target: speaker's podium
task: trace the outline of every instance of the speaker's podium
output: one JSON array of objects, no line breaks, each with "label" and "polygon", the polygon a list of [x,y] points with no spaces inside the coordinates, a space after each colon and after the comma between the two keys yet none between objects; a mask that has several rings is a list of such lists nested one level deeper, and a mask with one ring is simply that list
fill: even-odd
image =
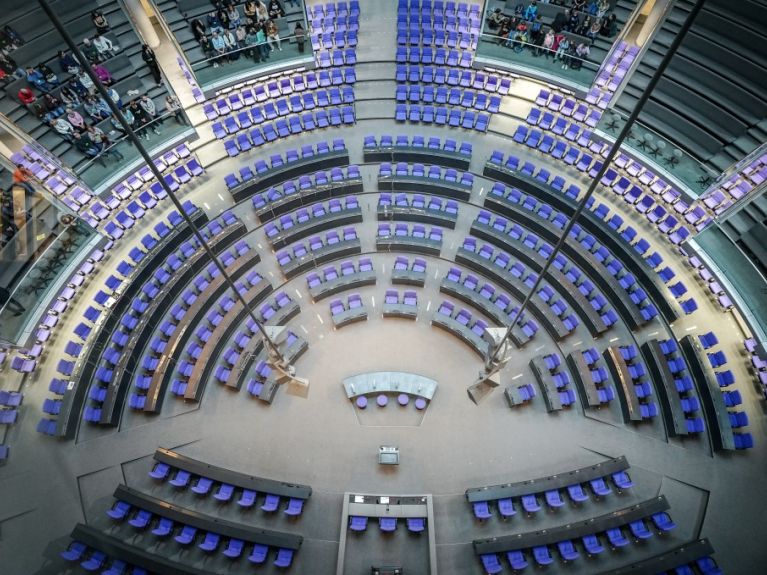
[{"label": "speaker's podium", "polygon": [[403,575],[404,572],[402,567],[384,566],[375,566],[371,568],[371,575]]}]

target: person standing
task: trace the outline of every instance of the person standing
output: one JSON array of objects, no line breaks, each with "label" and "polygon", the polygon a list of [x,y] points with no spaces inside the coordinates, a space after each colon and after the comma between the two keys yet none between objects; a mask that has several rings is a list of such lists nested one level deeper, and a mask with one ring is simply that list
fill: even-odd
[{"label": "person standing", "polygon": [[165,99],[166,109],[167,114],[173,114],[176,120],[179,124],[184,125],[187,123],[182,110],[181,104],[175,96],[168,94]]},{"label": "person standing", "polygon": [[155,83],[159,86],[162,82],[162,78],[160,69],[156,58],[154,52],[147,44],[142,44],[142,58],[149,68],[152,73]]},{"label": "person standing", "polygon": [[299,53],[304,53],[304,49],[306,38],[306,34],[305,30],[300,22],[297,22],[294,31],[294,35],[296,38],[297,45]]}]

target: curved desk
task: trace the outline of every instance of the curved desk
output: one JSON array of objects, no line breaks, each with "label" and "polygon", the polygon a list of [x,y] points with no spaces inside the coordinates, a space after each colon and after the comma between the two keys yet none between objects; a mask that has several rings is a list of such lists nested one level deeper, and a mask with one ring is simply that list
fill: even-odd
[{"label": "curved desk", "polygon": [[419,375],[405,372],[371,372],[352,376],[343,380],[343,385],[347,396],[351,401],[356,397],[376,393],[404,393],[431,401],[437,388],[437,381]]}]

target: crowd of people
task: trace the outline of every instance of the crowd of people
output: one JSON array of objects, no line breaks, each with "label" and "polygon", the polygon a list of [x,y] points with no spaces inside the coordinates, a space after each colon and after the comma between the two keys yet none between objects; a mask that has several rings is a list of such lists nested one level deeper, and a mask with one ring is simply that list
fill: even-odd
[{"label": "crowd of people", "polygon": [[[111,158],[120,161],[123,157],[110,140],[124,131],[121,123],[113,116],[111,108],[97,90],[95,84],[72,53],[62,50],[58,51],[56,63],[60,71],[56,72],[44,62],[24,68],[20,68],[9,53],[23,44],[23,39],[7,25],[0,34],[0,68],[11,80],[26,79],[28,85],[18,89],[17,98],[27,109],[88,158],[93,158],[105,166],[105,158]],[[142,95],[136,90],[128,90],[126,104],[114,86],[115,80],[108,68],[110,59],[118,54],[122,48],[106,35],[110,30],[109,22],[101,12],[95,11],[90,15],[97,33],[93,36],[85,38],[79,47],[93,73],[106,88],[110,98],[118,106],[127,122],[140,138],[148,138],[149,129],[158,134],[165,117],[173,117],[180,124],[187,124],[179,101],[174,96],[166,95],[164,114],[159,113],[153,100],[146,94]],[[155,83],[162,84],[161,72],[153,51],[146,45],[142,45],[141,57],[152,73]],[[98,126],[102,121],[112,119],[108,135]]]},{"label": "crowd of people", "polygon": [[[516,5],[513,16],[504,14],[501,8],[495,9],[488,18],[488,28],[498,36],[498,43],[519,52],[529,49],[534,57],[543,57],[561,65],[563,69],[581,69],[584,60],[588,59],[593,44],[598,36],[611,37],[617,35],[617,20],[615,14],[610,13],[610,0],[531,0],[527,6],[521,3]],[[561,5],[567,9],[558,12],[550,25],[543,23],[538,4],[549,4]]]},{"label": "crowd of people", "polygon": [[[190,21],[190,27],[206,58],[216,67],[223,63],[236,61],[242,56],[250,57],[256,62],[266,62],[273,50],[282,51],[282,38],[280,37],[277,20],[285,16],[285,11],[279,0],[269,0],[267,4],[261,0],[248,0],[242,8],[243,14],[233,0],[213,0],[214,9],[205,19],[197,18]],[[299,21],[294,27],[293,34],[296,39],[298,51],[304,52],[306,40],[306,31]],[[291,4],[298,6],[298,0],[286,0]]]}]

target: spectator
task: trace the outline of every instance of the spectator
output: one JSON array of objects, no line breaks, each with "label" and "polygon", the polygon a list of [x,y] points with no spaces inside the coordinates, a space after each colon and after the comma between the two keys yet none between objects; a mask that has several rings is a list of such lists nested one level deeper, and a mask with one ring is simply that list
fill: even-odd
[{"label": "spectator", "polygon": [[23,45],[24,41],[20,34],[14,29],[9,25],[5,25],[2,31],[5,40],[10,46],[14,50]]},{"label": "spectator", "polygon": [[41,103],[44,109],[46,119],[55,118],[63,115],[65,110],[61,100],[55,96],[49,93],[44,95],[41,101]]},{"label": "spectator", "polygon": [[245,3],[244,10],[245,15],[248,23],[251,24],[257,21],[256,8],[257,4],[256,4],[255,0],[249,0]]},{"label": "spectator", "polygon": [[589,30],[586,35],[590,38],[593,44],[602,27],[601,22],[598,18],[595,18]]},{"label": "spectator", "polygon": [[493,12],[488,18],[488,25],[490,30],[498,30],[505,19],[506,18],[503,14],[501,8],[496,8]]},{"label": "spectator", "polygon": [[76,149],[89,158],[98,159],[101,166],[106,166],[105,162],[100,156],[100,150],[87,134],[84,135],[79,133],[75,133],[73,139],[73,143]]},{"label": "spectator", "polygon": [[304,49],[306,38],[306,34],[305,30],[302,25],[301,22],[297,22],[294,29],[294,36],[295,36],[299,53],[304,53]]},{"label": "spectator", "polygon": [[26,70],[26,78],[28,82],[40,90],[46,92],[54,88],[55,86],[47,82],[45,78],[41,72],[29,66]]},{"label": "spectator", "polygon": [[544,38],[542,46],[542,51],[548,61],[553,52],[554,47],[555,37],[554,29],[550,28],[547,32]]},{"label": "spectator", "polygon": [[24,87],[19,90],[18,95],[18,99],[26,106],[30,105],[36,101],[36,97],[31,89]]},{"label": "spectator", "polygon": [[565,27],[565,30],[574,33],[577,31],[580,26],[580,17],[578,13],[574,11],[568,11],[569,14],[568,21]]},{"label": "spectator", "polygon": [[230,20],[229,15],[227,11],[221,7],[217,12],[217,16],[219,20],[224,31],[229,29]]},{"label": "spectator", "polygon": [[281,41],[278,30],[276,24],[274,20],[268,20],[266,24],[266,30],[267,40],[271,49],[274,49],[274,45],[276,42],[277,49],[282,52]]},{"label": "spectator", "polygon": [[19,78],[26,76],[24,70],[19,67],[13,58],[1,52],[0,53],[0,67],[8,76],[13,75]]},{"label": "spectator", "polygon": [[90,117],[93,121],[98,122],[106,119],[111,116],[111,110],[103,98],[94,96],[88,96],[83,103],[84,110]]},{"label": "spectator", "polygon": [[95,9],[91,14],[91,18],[94,25],[98,33],[103,34],[110,30],[110,26],[106,18],[103,13]]},{"label": "spectator", "polygon": [[258,0],[258,3],[256,9],[257,17],[259,22],[264,22],[269,19],[269,15],[267,7],[262,0]]},{"label": "spectator", "polygon": [[551,27],[555,33],[559,32],[564,29],[567,24],[569,20],[569,10],[561,11],[557,13],[551,25]]},{"label": "spectator", "polygon": [[610,4],[609,0],[599,0],[597,4],[597,11],[596,15],[598,20],[602,19],[610,8]]},{"label": "spectator", "polygon": [[536,19],[538,10],[537,4],[536,0],[531,0],[530,4],[526,8],[523,15],[523,19],[527,21],[532,21]]},{"label": "spectator", "polygon": [[237,47],[237,40],[235,35],[229,30],[225,30],[222,36],[224,40],[226,53],[230,61],[239,59],[240,54],[236,51]]},{"label": "spectator", "polygon": [[586,7],[586,0],[574,0],[572,9],[575,11],[582,12]]},{"label": "spectator", "polygon": [[62,50],[58,52],[58,64],[60,69],[63,73],[76,74],[79,68],[79,64],[73,55]]},{"label": "spectator", "polygon": [[113,78],[110,73],[105,67],[100,64],[95,64],[97,65],[92,66],[92,70],[96,75],[101,83],[107,86],[111,85],[113,82]]},{"label": "spectator", "polygon": [[137,132],[137,136],[139,133],[143,134],[146,139],[150,139],[146,132],[145,128],[149,123],[151,119],[145,110],[140,106],[136,100],[132,100],[129,107],[135,119],[135,123],[138,127]]},{"label": "spectator", "polygon": [[285,15],[285,12],[278,0],[271,0],[268,6],[268,15],[270,19],[274,19],[286,16]]},{"label": "spectator", "polygon": [[149,68],[152,73],[155,83],[159,86],[162,82],[162,78],[160,69],[153,50],[146,44],[142,44],[142,58]]},{"label": "spectator", "polygon": [[571,58],[570,62],[570,66],[572,70],[577,70],[582,68],[583,63],[582,61],[587,59],[590,53],[590,48],[588,44],[584,42],[580,42],[575,49],[575,58]]},{"label": "spectator", "polygon": [[32,173],[25,167],[21,164],[17,164],[15,169],[12,175],[12,180],[14,185],[18,185],[24,188],[30,193],[34,193],[34,190],[28,180],[34,177]]},{"label": "spectator", "polygon": [[591,17],[586,16],[583,20],[578,28],[575,33],[582,36],[586,36],[592,24]]},{"label": "spectator", "polygon": [[217,57],[213,62],[213,67],[215,68],[219,66],[219,61],[223,60],[226,53],[226,46],[225,42],[223,38],[218,32],[214,32],[211,39],[211,44],[214,51]]},{"label": "spectator", "polygon": [[536,18],[532,23],[529,28],[529,34],[531,43],[536,45],[540,45],[542,40],[543,31],[542,30],[543,23],[542,22],[542,17],[539,13]]},{"label": "spectator", "polygon": [[223,27],[216,13],[217,12],[210,12],[207,17],[208,27],[211,31],[211,33],[219,33],[223,32]]},{"label": "spectator", "polygon": [[89,126],[86,134],[94,143],[99,149],[101,153],[108,157],[113,157],[118,161],[124,160],[124,158],[120,151],[112,143],[102,130],[95,126]]},{"label": "spectator", "polygon": [[173,114],[175,119],[179,124],[183,125],[187,124],[182,108],[178,100],[174,95],[168,94],[165,99],[165,105],[166,113]]},{"label": "spectator", "polygon": [[66,116],[67,120],[77,131],[82,133],[86,130],[86,126],[85,121],[81,114],[77,110],[73,108],[68,108]]},{"label": "spectator", "polygon": [[[125,106],[127,107],[121,109],[121,113],[125,121],[133,130],[137,130],[136,119],[131,111],[130,106]],[[122,125],[117,118],[113,116],[111,120],[112,125],[119,131],[124,135],[128,135],[124,130]],[[136,131],[136,136],[140,138],[142,135]]]},{"label": "spectator", "polygon": [[233,30],[241,25],[241,16],[238,9],[236,5],[233,4],[228,7],[227,11],[227,15],[229,22],[228,26],[229,30]]},{"label": "spectator", "polygon": [[193,34],[195,38],[198,43],[206,36],[206,30],[205,26],[201,20],[196,18],[191,21],[190,26]]},{"label": "spectator", "polygon": [[[112,86],[107,89],[107,93],[111,100],[117,105],[118,109],[122,109],[123,105],[121,98],[119,94]],[[111,108],[110,111],[111,114]]]},{"label": "spectator", "polygon": [[85,38],[81,47],[81,51],[90,63],[95,63],[100,61],[99,53],[95,45],[91,42],[89,38]]},{"label": "spectator", "polygon": [[157,115],[156,107],[152,99],[145,94],[139,98],[139,106],[146,114],[149,119],[149,123],[151,123],[151,128],[155,134],[160,134],[159,127],[163,122],[163,119]]},{"label": "spectator", "polygon": [[81,100],[77,93],[68,85],[64,85],[59,94],[62,101],[65,106],[75,106],[79,105]]},{"label": "spectator", "polygon": [[93,39],[92,43],[98,53],[100,60],[104,61],[105,60],[114,57],[117,48],[108,37],[97,33]]},{"label": "spectator", "polygon": [[608,16],[609,17],[603,19],[601,25],[600,31],[600,35],[608,37],[614,37],[617,33],[618,27],[617,20],[617,16],[613,13]]},{"label": "spectator", "polygon": [[565,35],[561,39],[558,46],[555,56],[555,61],[558,60],[563,62],[562,69],[567,69],[569,66],[569,58],[568,54],[570,49],[570,42],[568,37]]},{"label": "spectator", "polygon": [[245,39],[247,34],[244,26],[238,26],[234,33],[237,44],[238,53],[238,57],[240,53],[239,51],[245,48],[246,44]]},{"label": "spectator", "polygon": [[85,91],[89,94],[95,93],[96,89],[94,83],[85,71],[81,69],[78,73],[75,79]]}]

